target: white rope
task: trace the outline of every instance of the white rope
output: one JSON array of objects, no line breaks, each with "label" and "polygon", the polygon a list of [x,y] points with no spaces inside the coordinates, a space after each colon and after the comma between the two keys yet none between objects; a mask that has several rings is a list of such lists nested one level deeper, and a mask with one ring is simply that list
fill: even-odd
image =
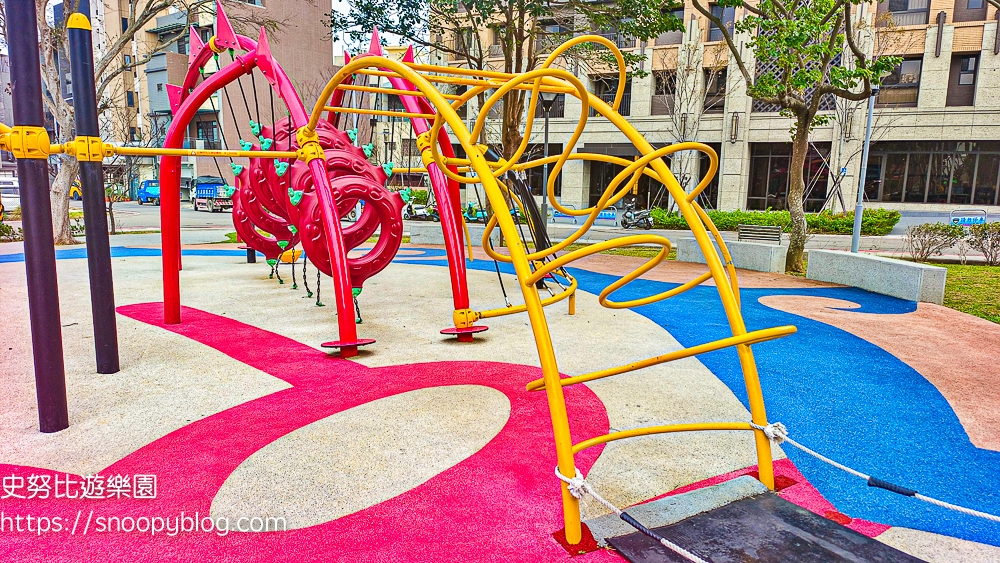
[{"label": "white rope", "polygon": [[776,444],[788,443],[800,450],[822,461],[868,482],[869,486],[874,486],[907,496],[911,496],[919,500],[944,508],[993,521],[1000,522],[1000,516],[979,511],[939,500],[872,477],[837,462],[820,454],[788,437],[786,428],[780,421],[763,426],[750,423],[753,428],[760,430],[772,441]]},{"label": "white rope", "polygon": [[694,563],[708,563],[707,561],[645,527],[640,524],[617,507],[598,494],[577,469],[575,478],[567,478],[560,472],[558,466],[555,469],[555,476],[567,484],[570,494],[576,498],[582,500],[584,495],[588,494],[604,506],[642,533],[658,541],[660,544]]}]

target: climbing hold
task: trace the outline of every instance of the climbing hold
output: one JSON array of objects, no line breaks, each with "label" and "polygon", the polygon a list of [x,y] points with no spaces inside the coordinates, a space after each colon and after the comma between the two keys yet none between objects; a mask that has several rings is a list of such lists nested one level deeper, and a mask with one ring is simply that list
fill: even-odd
[{"label": "climbing hold", "polygon": [[369,158],[372,156],[374,150],[374,146],[372,142],[362,146],[365,156]]},{"label": "climbing hold", "polygon": [[298,230],[296,226],[294,225],[289,225],[288,227],[290,232],[294,235],[295,234],[297,234]]},{"label": "climbing hold", "polygon": [[352,289],[352,293],[354,297],[355,297],[359,296],[362,292],[363,288],[357,287],[353,288]]},{"label": "climbing hold", "polygon": [[231,198],[232,196],[235,191],[235,187],[233,186],[229,186],[227,185],[225,190],[226,196],[227,198]]},{"label": "climbing hold", "polygon": [[303,196],[303,191],[296,190],[291,193],[289,199],[293,206],[298,206]]},{"label": "climbing hold", "polygon": [[273,139],[266,138],[261,140],[261,146],[263,150],[270,150],[271,147],[273,143]]},{"label": "climbing hold", "polygon": [[279,240],[278,242],[277,240],[277,245],[283,250],[285,250],[290,242],[283,240]]},{"label": "climbing hold", "polygon": [[358,130],[359,129],[355,128],[348,131],[347,132],[348,135],[352,142],[356,142],[358,133]]},{"label": "climbing hold", "polygon": [[242,150],[247,151],[251,150],[253,145],[248,141],[246,141],[241,139],[239,142],[240,145]]},{"label": "climbing hold", "polygon": [[243,165],[237,164],[235,163],[231,163],[231,167],[234,174],[235,175],[240,175],[243,169]]},{"label": "climbing hold", "polygon": [[261,124],[258,123],[251,119],[250,122],[251,131],[254,136],[259,136],[261,131]]},{"label": "climbing hold", "polygon": [[272,266],[272,267],[276,265],[277,261],[276,259],[267,259],[266,261],[268,265]]},{"label": "climbing hold", "polygon": [[285,174],[289,167],[289,163],[285,162],[279,162],[281,161],[275,163],[275,168],[276,174],[280,177]]},{"label": "climbing hold", "polygon": [[383,172],[386,174],[387,178],[388,177],[392,175],[394,166],[392,162],[387,162],[382,165]]}]

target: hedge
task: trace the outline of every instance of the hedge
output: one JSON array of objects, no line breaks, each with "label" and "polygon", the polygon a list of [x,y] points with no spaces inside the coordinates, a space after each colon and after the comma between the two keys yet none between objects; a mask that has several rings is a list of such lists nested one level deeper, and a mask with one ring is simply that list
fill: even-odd
[{"label": "hedge", "polygon": [[[706,212],[720,231],[736,231],[739,224],[766,226],[780,226],[786,233],[792,229],[789,211],[720,211],[710,210]],[[827,211],[816,214],[806,214],[807,226],[811,232],[822,234],[853,234],[854,212],[835,215]],[[862,218],[862,235],[883,236],[889,234],[901,218],[899,211],[882,209],[865,209]],[[685,230],[689,228],[685,219],[676,212],[670,212],[654,207],[651,211],[655,227],[661,229]]]}]

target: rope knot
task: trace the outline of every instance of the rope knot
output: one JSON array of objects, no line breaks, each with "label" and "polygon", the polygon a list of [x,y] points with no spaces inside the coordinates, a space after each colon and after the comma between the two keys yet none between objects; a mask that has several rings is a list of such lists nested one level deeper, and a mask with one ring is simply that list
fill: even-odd
[{"label": "rope knot", "polygon": [[585,493],[587,493],[587,484],[579,470],[577,468],[575,477],[571,478],[565,477],[560,471],[558,467],[555,468],[555,473],[557,477],[568,485],[568,490],[572,496],[578,499],[582,499]]},{"label": "rope knot", "polygon": [[762,431],[769,439],[777,444],[783,443],[788,437],[787,428],[780,422],[769,423],[767,426],[752,425],[756,428]]}]

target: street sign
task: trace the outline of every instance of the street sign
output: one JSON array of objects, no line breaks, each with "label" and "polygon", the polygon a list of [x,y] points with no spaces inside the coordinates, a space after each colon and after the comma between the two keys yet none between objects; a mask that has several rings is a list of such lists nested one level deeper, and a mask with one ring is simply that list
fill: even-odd
[{"label": "street sign", "polygon": [[983,209],[959,209],[950,212],[950,224],[967,227],[974,225],[983,224],[987,223],[987,211]]}]

